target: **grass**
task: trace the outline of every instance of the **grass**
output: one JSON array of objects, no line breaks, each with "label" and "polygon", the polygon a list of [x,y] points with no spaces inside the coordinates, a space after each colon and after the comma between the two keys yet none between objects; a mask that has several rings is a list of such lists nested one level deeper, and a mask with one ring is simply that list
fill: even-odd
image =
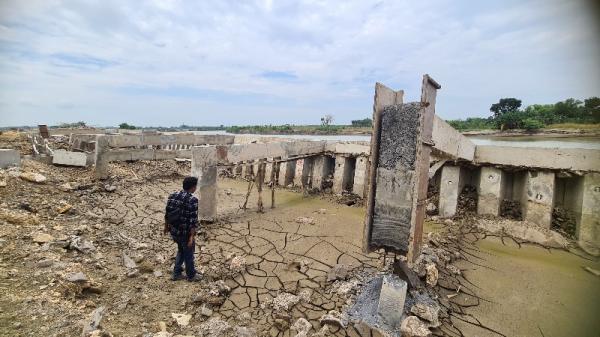
[{"label": "grass", "polygon": [[561,123],[557,124],[551,124],[544,127],[544,129],[572,129],[591,130],[600,130],[600,124],[593,124],[573,123]]}]

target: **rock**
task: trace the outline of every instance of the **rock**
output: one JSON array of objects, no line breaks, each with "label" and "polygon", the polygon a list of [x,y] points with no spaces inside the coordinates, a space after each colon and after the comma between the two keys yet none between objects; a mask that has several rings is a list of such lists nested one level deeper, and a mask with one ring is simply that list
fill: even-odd
[{"label": "rock", "polygon": [[105,191],[109,192],[113,192],[116,191],[117,187],[116,186],[107,184],[108,185],[104,185],[104,187]]},{"label": "rock", "polygon": [[33,235],[33,241],[37,243],[46,243],[54,241],[54,237],[52,235],[45,233],[37,233]]},{"label": "rock", "polygon": [[0,187],[6,187],[7,185],[7,184],[6,180],[2,179],[1,181],[0,179]]},{"label": "rock", "polygon": [[296,333],[295,337],[306,337],[308,336],[308,332],[312,329],[312,324],[305,319],[304,318],[300,318],[292,325],[291,329],[295,330],[297,332]]},{"label": "rock", "polygon": [[122,257],[123,258],[123,262],[124,266],[128,269],[137,269],[137,265],[124,251]]},{"label": "rock", "polygon": [[417,299],[416,303],[410,308],[410,312],[422,319],[429,322],[428,327],[438,327],[440,324],[439,320],[438,320],[440,308],[439,304],[429,298]]},{"label": "rock", "polygon": [[315,333],[310,337],[325,337],[330,336],[330,331],[328,326],[326,325],[325,326],[321,326],[323,327],[317,332]]},{"label": "rock", "polygon": [[59,189],[65,192],[72,191],[74,188],[71,184],[67,182],[67,183],[62,184],[58,186]]},{"label": "rock", "polygon": [[89,319],[85,323],[83,327],[82,334],[83,337],[87,336],[97,329],[100,324],[101,321],[104,313],[105,308],[106,307],[103,306],[96,308],[91,314]]},{"label": "rock", "polygon": [[277,311],[282,310],[286,310],[286,311],[290,309],[296,304],[300,301],[300,297],[289,293],[281,293],[276,297],[272,300],[272,304],[273,308]]},{"label": "rock", "polygon": [[154,270],[153,273],[153,274],[155,277],[159,277],[163,276],[163,273],[162,272],[158,270]]},{"label": "rock", "polygon": [[47,259],[43,259],[45,260],[41,260],[36,263],[36,267],[39,268],[44,268],[51,267],[54,263],[54,261]]},{"label": "rock", "polygon": [[67,281],[76,283],[83,282],[87,282],[88,280],[86,276],[83,272],[76,272],[74,273],[70,273],[65,276],[65,278]]},{"label": "rock", "polygon": [[257,335],[256,329],[252,328],[244,327],[236,327],[236,337],[256,337]]},{"label": "rock", "polygon": [[439,277],[437,268],[435,264],[433,263],[428,263],[425,268],[426,272],[426,282],[429,286],[433,287],[437,285],[438,277]]},{"label": "rock", "polygon": [[336,310],[332,310],[325,314],[320,318],[320,324],[323,325],[331,325],[335,327],[342,328],[346,328],[348,321],[347,317],[344,316],[337,311]]},{"label": "rock", "polygon": [[179,326],[184,327],[188,326],[189,324],[189,322],[192,316],[187,314],[171,313],[172,318],[175,319],[175,320]]},{"label": "rock", "polygon": [[444,224],[449,226],[454,224],[454,221],[451,219],[445,219],[444,222]]},{"label": "rock", "polygon": [[349,270],[347,266],[342,264],[335,264],[328,272],[327,277],[327,281],[329,282],[337,280],[346,280],[348,276]]},{"label": "rock", "polygon": [[224,321],[216,317],[214,317],[200,325],[198,330],[199,330],[201,336],[224,336],[232,329],[231,325]]},{"label": "rock", "polygon": [[381,282],[381,287],[377,307],[377,314],[391,327],[395,328],[401,323],[401,319],[403,314],[403,310],[399,309],[404,307],[407,289],[407,283],[395,275],[383,275]]},{"label": "rock", "polygon": [[431,333],[427,326],[415,316],[410,316],[405,319],[402,322],[400,329],[403,337],[426,337],[431,335]]},{"label": "rock", "polygon": [[230,264],[229,269],[234,272],[241,272],[245,270],[246,263],[246,259],[244,257],[240,256],[236,256],[231,260]]},{"label": "rock", "polygon": [[67,212],[72,209],[72,205],[68,204],[65,204],[57,209],[57,211],[59,214],[63,214]]},{"label": "rock", "polygon": [[85,240],[78,236],[72,236],[69,242],[68,249],[76,250],[83,253],[87,253],[92,252],[96,250],[96,248],[92,243],[92,242]]},{"label": "rock", "polygon": [[437,211],[437,207],[434,203],[430,202],[429,202],[426,207],[426,211],[428,214],[432,214],[436,212]]},{"label": "rock", "polygon": [[201,315],[204,316],[209,317],[213,315],[213,310],[212,310],[205,305],[207,304],[203,304],[200,311]]},{"label": "rock", "polygon": [[322,214],[326,214],[327,210],[323,208],[322,208],[318,210],[317,213]]},{"label": "rock", "polygon": [[22,179],[30,182],[39,183],[45,183],[47,179],[46,177],[38,173],[30,172],[23,172],[18,176]]},{"label": "rock", "polygon": [[461,270],[457,267],[455,265],[449,264],[447,266],[446,264],[446,269],[450,272],[455,275],[459,275],[461,274]]},{"label": "rock", "polygon": [[314,225],[315,223],[315,222],[314,218],[310,217],[297,217],[295,220],[296,223],[303,224]]}]

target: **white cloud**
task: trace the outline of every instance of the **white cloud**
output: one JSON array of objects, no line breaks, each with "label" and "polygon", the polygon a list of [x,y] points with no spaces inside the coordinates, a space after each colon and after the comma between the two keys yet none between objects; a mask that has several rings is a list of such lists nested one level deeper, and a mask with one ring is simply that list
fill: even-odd
[{"label": "white cloud", "polygon": [[597,46],[583,5],[576,1],[487,1],[483,3],[444,1],[348,1],[337,3],[318,1],[289,2],[269,1],[243,2],[157,0],[143,6],[137,1],[43,1],[33,2],[11,1],[0,3],[0,125],[55,123],[62,121],[85,120],[95,124],[114,125],[123,121],[143,125],[282,123],[317,123],[321,115],[331,112],[339,123],[371,115],[373,83],[379,81],[406,92],[410,99],[418,99],[421,74],[429,73],[442,84],[437,110],[442,117],[453,118],[487,114],[490,104],[504,96],[520,97],[527,103],[547,103],[571,97],[581,98],[600,94]]}]

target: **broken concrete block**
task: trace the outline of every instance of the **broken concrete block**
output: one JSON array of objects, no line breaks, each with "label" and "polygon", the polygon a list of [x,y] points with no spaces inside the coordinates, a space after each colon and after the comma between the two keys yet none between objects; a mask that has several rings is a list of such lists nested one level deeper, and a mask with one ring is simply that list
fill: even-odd
[{"label": "broken concrete block", "polygon": [[329,282],[337,280],[345,280],[348,276],[348,274],[349,270],[347,266],[342,264],[335,264],[328,272],[327,277],[327,281]]},{"label": "broken concrete block", "polygon": [[420,320],[415,316],[409,316],[402,322],[400,330],[403,336],[412,337],[426,337],[432,335],[426,324]]},{"label": "broken concrete block", "polygon": [[46,177],[38,173],[30,172],[22,172],[24,173],[20,173],[19,177],[24,180],[36,183],[44,183],[47,179]]},{"label": "broken concrete block", "polygon": [[391,327],[396,327],[400,325],[407,291],[407,283],[394,275],[386,275],[383,277],[377,309],[378,315]]},{"label": "broken concrete block", "polygon": [[55,165],[61,165],[76,166],[85,167],[86,165],[87,157],[85,153],[81,152],[74,152],[63,150],[56,150],[53,155],[53,159],[52,163]]},{"label": "broken concrete block", "polygon": [[82,332],[82,336],[85,337],[87,336],[97,329],[99,326],[104,314],[105,308],[104,306],[101,306],[97,308],[91,313],[89,320],[85,322]]},{"label": "broken concrete block", "polygon": [[20,155],[19,151],[12,149],[0,149],[0,168],[6,168],[12,166],[20,166]]}]

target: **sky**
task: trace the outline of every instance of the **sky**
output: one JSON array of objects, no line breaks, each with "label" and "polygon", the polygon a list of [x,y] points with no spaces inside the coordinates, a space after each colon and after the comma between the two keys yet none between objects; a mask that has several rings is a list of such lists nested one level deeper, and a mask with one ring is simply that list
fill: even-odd
[{"label": "sky", "polygon": [[503,96],[523,99],[523,104],[553,103],[571,97],[580,99],[600,95],[600,29],[588,2],[582,0],[392,1],[208,1],[167,0],[141,1],[130,0],[74,1],[50,0],[0,0],[0,126],[32,125],[82,121],[98,126],[113,126],[123,122],[140,126],[298,124],[319,124],[322,115],[331,114],[336,125],[371,116],[375,83],[380,82],[394,89],[405,91],[405,101],[419,100],[422,75],[427,73],[443,86],[438,93],[436,113],[445,119],[489,116],[489,106]]}]

